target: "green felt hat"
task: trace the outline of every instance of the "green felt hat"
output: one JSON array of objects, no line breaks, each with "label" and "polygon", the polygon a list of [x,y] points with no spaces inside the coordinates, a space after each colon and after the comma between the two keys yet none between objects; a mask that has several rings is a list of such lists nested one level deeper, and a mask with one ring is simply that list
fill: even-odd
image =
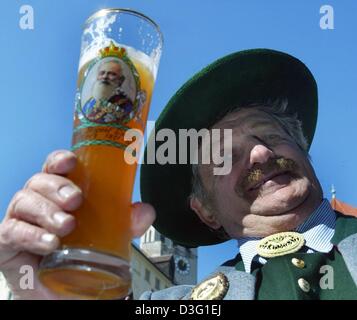
[{"label": "green felt hat", "polygon": [[[296,113],[302,123],[303,131],[310,146],[316,128],[318,99],[316,83],[312,74],[302,62],[288,54],[268,49],[254,49],[234,53],[224,57],[212,63],[195,75],[181,87],[171,99],[156,122],[156,132],[164,128],[171,128],[178,138],[178,129],[197,129],[208,128],[232,108],[282,98],[288,98],[288,112],[292,114]],[[141,169],[141,189],[142,201],[152,204],[156,210],[157,216],[154,226],[158,231],[175,242],[184,246],[193,247],[220,243],[222,240],[206,226],[190,208],[188,198],[191,192],[192,169],[190,164],[168,164],[163,165],[156,163],[154,164],[142,164]],[[155,142],[155,150],[164,142]],[[177,151],[179,142],[177,137]],[[179,159],[177,154],[177,163]]]}]

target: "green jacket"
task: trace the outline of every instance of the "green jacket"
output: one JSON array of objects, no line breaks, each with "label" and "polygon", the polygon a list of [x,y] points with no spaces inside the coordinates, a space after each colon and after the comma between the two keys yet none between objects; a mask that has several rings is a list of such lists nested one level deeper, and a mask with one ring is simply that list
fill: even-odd
[{"label": "green jacket", "polygon": [[[246,273],[240,254],[235,258],[225,263],[206,279],[213,277],[220,272],[225,275],[229,283],[229,288],[223,299],[228,300],[264,300],[268,299],[273,300],[331,300],[352,299],[357,300],[357,218],[337,214],[335,233],[332,242],[334,246],[330,253],[295,253],[269,259],[265,265],[253,265],[251,274]],[[145,292],[140,299],[162,300],[167,299],[190,299],[194,286],[182,285],[155,292]],[[292,258],[296,258],[304,262],[304,268],[298,267],[293,263]]]}]

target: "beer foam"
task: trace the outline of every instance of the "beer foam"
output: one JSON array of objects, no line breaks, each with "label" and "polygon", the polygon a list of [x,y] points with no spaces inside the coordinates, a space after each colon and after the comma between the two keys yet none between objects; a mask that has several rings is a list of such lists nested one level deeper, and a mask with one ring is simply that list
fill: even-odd
[{"label": "beer foam", "polygon": [[81,53],[78,71],[88,62],[98,57],[98,52],[105,47],[109,46],[112,41],[116,46],[123,47],[127,50],[128,55],[133,62],[138,61],[152,74],[154,81],[156,78],[158,66],[161,53],[161,47],[154,50],[150,56],[132,47],[119,43],[114,39],[110,38],[106,35],[106,31],[111,32],[111,25],[116,22],[117,15],[113,15],[105,19],[101,19],[95,24],[91,24],[83,30]]}]

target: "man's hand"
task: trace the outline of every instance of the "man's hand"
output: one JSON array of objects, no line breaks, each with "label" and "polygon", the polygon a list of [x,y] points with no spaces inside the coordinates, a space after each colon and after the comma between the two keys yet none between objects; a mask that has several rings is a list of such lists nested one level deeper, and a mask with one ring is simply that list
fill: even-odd
[{"label": "man's hand", "polygon": [[[75,218],[71,213],[82,204],[82,192],[75,184],[64,176],[73,170],[76,164],[76,156],[71,152],[62,150],[54,152],[48,156],[41,173],[36,174],[28,180],[23,189],[17,192],[9,204],[5,217],[0,226],[0,269],[4,274],[15,299],[61,299],[40,283],[37,277],[38,266],[42,256],[51,253],[60,245],[60,238],[72,232],[75,227]],[[155,211],[149,204],[137,203],[132,206],[132,229],[133,237],[140,237],[155,220]],[[19,271],[23,265],[31,266],[34,271],[34,290],[24,290],[20,288],[20,279],[23,275]]]}]

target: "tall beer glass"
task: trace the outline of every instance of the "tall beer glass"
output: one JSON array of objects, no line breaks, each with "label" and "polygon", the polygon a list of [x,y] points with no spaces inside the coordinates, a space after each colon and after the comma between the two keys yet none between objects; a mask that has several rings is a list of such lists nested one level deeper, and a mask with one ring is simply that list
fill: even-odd
[{"label": "tall beer glass", "polygon": [[74,214],[78,225],[72,234],[62,239],[61,249],[45,257],[41,262],[39,274],[41,281],[54,291],[67,297],[76,297],[92,299],[115,299],[124,297],[131,291],[130,260],[131,238],[131,199],[137,163],[132,164],[125,161],[131,142],[123,138],[129,128],[144,131],[162,47],[162,36],[157,25],[149,18],[137,12],[124,9],[104,9],[94,14],[86,21],[83,32],[75,106],[72,149],[79,159],[76,168],[68,177],[82,189],[85,203]]}]

